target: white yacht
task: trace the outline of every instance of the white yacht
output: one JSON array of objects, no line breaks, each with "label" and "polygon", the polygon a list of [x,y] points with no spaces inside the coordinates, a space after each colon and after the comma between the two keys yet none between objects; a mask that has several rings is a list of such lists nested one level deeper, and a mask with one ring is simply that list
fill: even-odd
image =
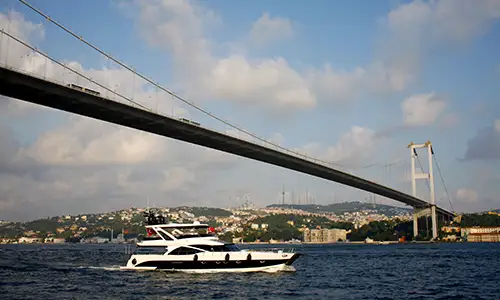
[{"label": "white yacht", "polygon": [[215,233],[213,228],[208,225],[197,222],[190,224],[165,224],[165,218],[161,216],[156,216],[151,212],[144,214],[147,218],[146,230],[149,235],[142,241],[137,243],[137,253],[131,255],[126,266],[120,268],[126,270],[161,270],[191,272],[252,272],[263,271],[267,272],[286,271],[296,271],[291,264],[301,255],[292,249],[278,249],[240,250],[235,244],[220,241]]}]

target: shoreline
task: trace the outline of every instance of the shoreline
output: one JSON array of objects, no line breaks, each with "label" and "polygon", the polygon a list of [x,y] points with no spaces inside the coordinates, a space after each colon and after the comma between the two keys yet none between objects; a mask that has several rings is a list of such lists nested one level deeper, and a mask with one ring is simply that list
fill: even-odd
[{"label": "shoreline", "polygon": [[359,245],[361,244],[366,245],[376,245],[399,244],[421,244],[436,243],[438,242],[424,241],[407,242],[391,241],[376,241],[369,243],[362,241],[352,241],[348,242],[310,242],[292,243],[288,243],[284,242],[280,243],[258,242],[234,243],[240,245],[300,245],[304,244],[313,245],[350,245],[348,244]]},{"label": "shoreline", "polygon": [[[347,242],[305,242],[295,243],[279,242],[275,243],[265,242],[255,242],[235,243],[233,244],[240,245],[281,245],[279,246],[288,245],[301,245],[305,244],[310,245],[376,245],[399,244],[418,244],[441,243],[459,243],[461,242],[438,241],[430,242],[432,241],[407,241],[403,242],[395,241],[374,241],[370,243],[366,243],[365,241],[351,241]],[[134,242],[126,243],[128,242],[122,243],[75,243],[71,242],[57,243],[46,243],[34,242],[32,243],[0,243],[0,245],[50,245],[73,244],[100,245],[106,244],[123,245],[134,245]]]}]

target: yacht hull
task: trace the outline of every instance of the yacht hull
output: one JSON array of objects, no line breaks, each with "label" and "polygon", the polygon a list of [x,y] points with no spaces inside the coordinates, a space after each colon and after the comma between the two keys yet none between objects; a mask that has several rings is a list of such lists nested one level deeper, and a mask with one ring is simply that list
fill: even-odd
[{"label": "yacht hull", "polygon": [[291,271],[295,271],[295,269],[291,264],[301,255],[296,253],[294,254],[287,254],[280,257],[256,257],[256,259],[234,260],[170,260],[165,257],[158,257],[144,258],[139,255],[132,256],[126,266],[120,268],[123,270],[153,270],[174,271],[194,273],[238,272],[268,272]]},{"label": "yacht hull", "polygon": [[295,272],[296,270],[293,266],[284,264],[279,264],[275,265],[261,267],[235,268],[213,268],[209,269],[197,268],[189,269],[179,268],[165,269],[153,267],[120,267],[121,270],[148,271],[158,271],[173,272],[196,273],[235,273],[258,272],[266,272],[270,273],[281,272]]}]

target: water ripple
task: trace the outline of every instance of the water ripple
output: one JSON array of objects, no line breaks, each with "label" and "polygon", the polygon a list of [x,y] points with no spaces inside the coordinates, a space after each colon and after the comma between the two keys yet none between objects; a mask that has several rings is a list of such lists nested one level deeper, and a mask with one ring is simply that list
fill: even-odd
[{"label": "water ripple", "polygon": [[500,244],[492,244],[460,244],[354,245],[305,245],[299,250],[305,254],[295,262],[296,273],[197,274],[121,271],[118,266],[124,265],[128,258],[122,245],[0,245],[0,299],[200,299],[496,299],[500,299]]}]

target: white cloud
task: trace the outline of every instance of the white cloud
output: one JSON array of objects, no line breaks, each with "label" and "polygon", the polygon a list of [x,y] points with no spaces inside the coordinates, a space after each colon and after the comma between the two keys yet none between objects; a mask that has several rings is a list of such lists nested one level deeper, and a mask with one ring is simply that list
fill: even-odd
[{"label": "white cloud", "polygon": [[[344,102],[352,100],[364,95],[373,96],[373,92],[382,93],[399,91],[403,90],[416,79],[421,65],[421,61],[426,52],[433,47],[451,41],[467,42],[474,37],[485,32],[490,22],[494,19],[499,18],[500,1],[450,0],[431,1],[427,2],[417,0],[406,4],[400,5],[386,15],[385,21],[387,31],[382,39],[383,45],[380,53],[377,53],[377,59],[363,67],[357,67],[351,70],[336,70],[327,63],[322,69],[313,69],[307,74],[309,85],[319,99],[331,102]],[[471,22],[463,22],[463,20],[471,20]]]},{"label": "white cloud", "polygon": [[220,59],[206,80],[205,85],[210,93],[216,98],[251,104],[258,103],[267,107],[283,109],[306,109],[314,107],[316,103],[315,96],[309,89],[305,81],[300,74],[293,70],[283,58],[261,60],[252,62],[241,56],[234,55],[224,59]]},{"label": "white cloud", "polygon": [[365,127],[353,126],[346,132],[342,134],[336,144],[331,146],[325,145],[318,143],[310,143],[300,148],[296,149],[299,153],[318,158],[340,167],[345,170],[358,167],[366,163],[366,159],[373,157],[372,154],[375,150],[383,145],[383,138],[379,137],[374,130]]},{"label": "white cloud", "polygon": [[270,14],[266,12],[254,23],[251,29],[250,34],[250,38],[252,42],[258,45],[262,45],[277,42],[286,39],[292,38],[294,34],[293,29],[292,23],[289,19],[278,17],[273,18],[268,15]]},{"label": "white cloud", "polygon": [[166,48],[172,54],[178,79],[184,82],[187,94],[201,100],[211,98],[235,102],[258,104],[266,109],[292,110],[315,107],[316,101],[315,97],[300,74],[293,70],[283,58],[250,60],[236,53],[225,58],[217,58],[212,53],[211,46],[212,42],[204,37],[205,24],[212,22],[216,13],[188,1],[138,1],[140,30],[150,44]]},{"label": "white cloud", "polygon": [[171,1],[152,0],[150,1],[134,1],[139,7],[139,21],[142,28],[140,32],[150,44],[165,47],[171,52],[174,58],[173,62],[181,76],[191,76],[202,70],[208,70],[213,63],[213,59],[210,54],[210,43],[204,36],[204,28],[218,19],[216,14],[212,11],[197,5],[194,2],[181,0]]},{"label": "white cloud", "polygon": [[445,0],[425,1],[417,0],[409,3],[400,5],[389,13],[387,17],[387,22],[389,27],[398,38],[403,38],[408,41],[414,40],[412,45],[421,43],[424,39],[435,42],[438,41],[467,41],[479,35],[484,34],[493,20],[500,18],[500,2],[497,0],[486,0],[482,1],[470,0]]},{"label": "white cloud", "polygon": [[401,106],[403,114],[404,124],[408,126],[424,126],[429,125],[435,122],[445,108],[446,106],[445,102],[436,96],[434,92],[426,94],[419,94],[413,95],[407,98],[402,102]]},{"label": "white cloud", "polygon": [[471,189],[462,188],[462,189],[457,190],[456,194],[456,198],[461,201],[466,202],[477,202],[478,198],[477,190]]},{"label": "white cloud", "polygon": [[431,49],[445,45],[454,47],[456,43],[466,44],[476,37],[486,33],[493,21],[500,18],[500,0],[486,0],[482,1],[470,0],[440,0],[426,1],[417,0],[396,6],[384,19],[387,30],[386,35],[383,39],[382,54],[385,67],[398,75],[393,78],[398,79],[401,86],[406,85],[414,79],[418,73],[423,59]]},{"label": "white cloud", "polygon": [[[231,53],[226,57],[216,57],[211,49],[218,43],[206,39],[204,29],[207,22],[206,15],[213,16],[214,12],[188,1],[162,2],[156,1],[138,2],[138,19],[140,31],[151,45],[165,48],[171,53],[176,69],[177,79],[183,82],[188,96],[200,100],[208,98],[255,105],[266,110],[277,111],[281,113],[312,108],[316,106],[318,97],[326,102],[342,102],[349,101],[368,92],[388,92],[402,90],[412,77],[397,66],[390,66],[381,61],[376,61],[363,68],[359,67],[352,70],[334,70],[328,63],[322,69],[312,69],[304,73],[294,70],[284,58],[251,59],[237,52]],[[273,19],[265,14],[257,22],[250,34],[255,37],[266,26],[274,28],[265,30],[267,38],[276,34],[279,28],[288,28],[282,19]]]},{"label": "white cloud", "polygon": [[323,70],[311,70],[308,79],[310,85],[320,98],[333,102],[345,102],[350,100],[359,95],[360,91],[365,87],[364,82],[368,73],[364,69],[358,68],[351,72],[345,71],[339,71],[333,70],[331,66],[327,64]]},{"label": "white cloud", "polygon": [[152,162],[157,161],[170,154],[164,142],[154,135],[122,127],[108,125],[105,131],[101,122],[86,118],[76,118],[65,126],[43,134],[28,149],[22,149],[23,153],[41,163],[51,165],[91,165],[114,164],[135,164],[143,162]]},{"label": "white cloud", "polygon": [[[30,21],[25,20],[23,15],[14,11],[8,11],[6,14],[0,13],[0,26],[4,31],[8,32],[23,41],[27,41],[36,42],[42,40],[45,36],[45,29],[42,23],[36,24]],[[10,61],[19,62],[18,57],[30,53],[24,46],[12,41],[2,34],[0,34],[1,38],[0,41],[0,59],[1,62]],[[17,67],[17,65],[13,65],[13,67]]]},{"label": "white cloud", "polygon": [[445,36],[450,39],[459,40],[468,40],[478,35],[484,34],[487,28],[493,20],[500,18],[500,1],[496,0],[486,0],[482,1],[466,0],[457,1],[453,0],[442,0],[435,3],[430,2],[434,7],[434,11],[433,20],[436,24],[437,32],[440,36]]},{"label": "white cloud", "polygon": [[[0,218],[28,218],[72,212],[105,211],[135,205],[140,205],[143,197],[147,195],[161,205],[178,205],[187,199],[198,204],[207,204],[209,199],[199,197],[211,184],[215,173],[223,172],[240,164],[240,160],[234,156],[205,148],[197,147],[150,134],[81,117],[74,117],[62,125],[39,136],[37,140],[23,148],[14,143],[1,143],[0,149]],[[167,199],[162,193],[168,193]]]},{"label": "white cloud", "polygon": [[[495,18],[497,5],[492,1],[471,5],[472,2],[462,1],[455,6],[451,1],[436,1],[428,2],[416,1],[396,7],[385,19],[389,36],[383,40],[386,46],[374,61],[363,67],[357,67],[350,70],[336,70],[329,63],[320,68],[314,68],[304,73],[294,70],[284,58],[262,59],[252,59],[237,52],[231,52],[225,57],[216,57],[211,49],[221,44],[207,38],[206,31],[214,23],[220,24],[221,20],[214,12],[191,1],[178,1],[138,1],[138,18],[140,31],[150,44],[166,48],[172,54],[179,80],[183,82],[188,95],[198,100],[210,98],[255,105],[263,109],[284,112],[313,108],[318,101],[335,102],[346,102],[364,95],[373,96],[373,92],[384,93],[404,90],[415,78],[419,70],[421,56],[431,44],[459,37],[470,38],[482,32],[477,28],[487,28],[489,21]],[[293,29],[289,20],[282,18],[273,18],[264,13],[255,23],[250,33],[253,38],[262,41],[281,36],[291,37]],[[456,21],[470,18],[475,25]],[[434,39],[436,28],[444,31]],[[455,14],[464,17],[456,19]],[[443,40],[440,35],[447,35]]]},{"label": "white cloud", "polygon": [[311,88],[322,101],[333,103],[346,102],[355,100],[362,96],[369,95],[371,99],[374,94],[385,94],[404,90],[408,84],[413,78],[411,73],[397,66],[380,61],[376,61],[364,67],[357,67],[352,70],[336,70],[332,68],[330,64],[326,64],[322,69],[313,69],[308,72],[307,77],[309,84]]},{"label": "white cloud", "polygon": [[369,128],[354,126],[349,131],[341,135],[340,139],[335,146],[328,147],[325,156],[327,160],[337,163],[357,163],[369,155],[367,149],[373,149],[375,145],[374,144],[377,139],[375,131]]}]

